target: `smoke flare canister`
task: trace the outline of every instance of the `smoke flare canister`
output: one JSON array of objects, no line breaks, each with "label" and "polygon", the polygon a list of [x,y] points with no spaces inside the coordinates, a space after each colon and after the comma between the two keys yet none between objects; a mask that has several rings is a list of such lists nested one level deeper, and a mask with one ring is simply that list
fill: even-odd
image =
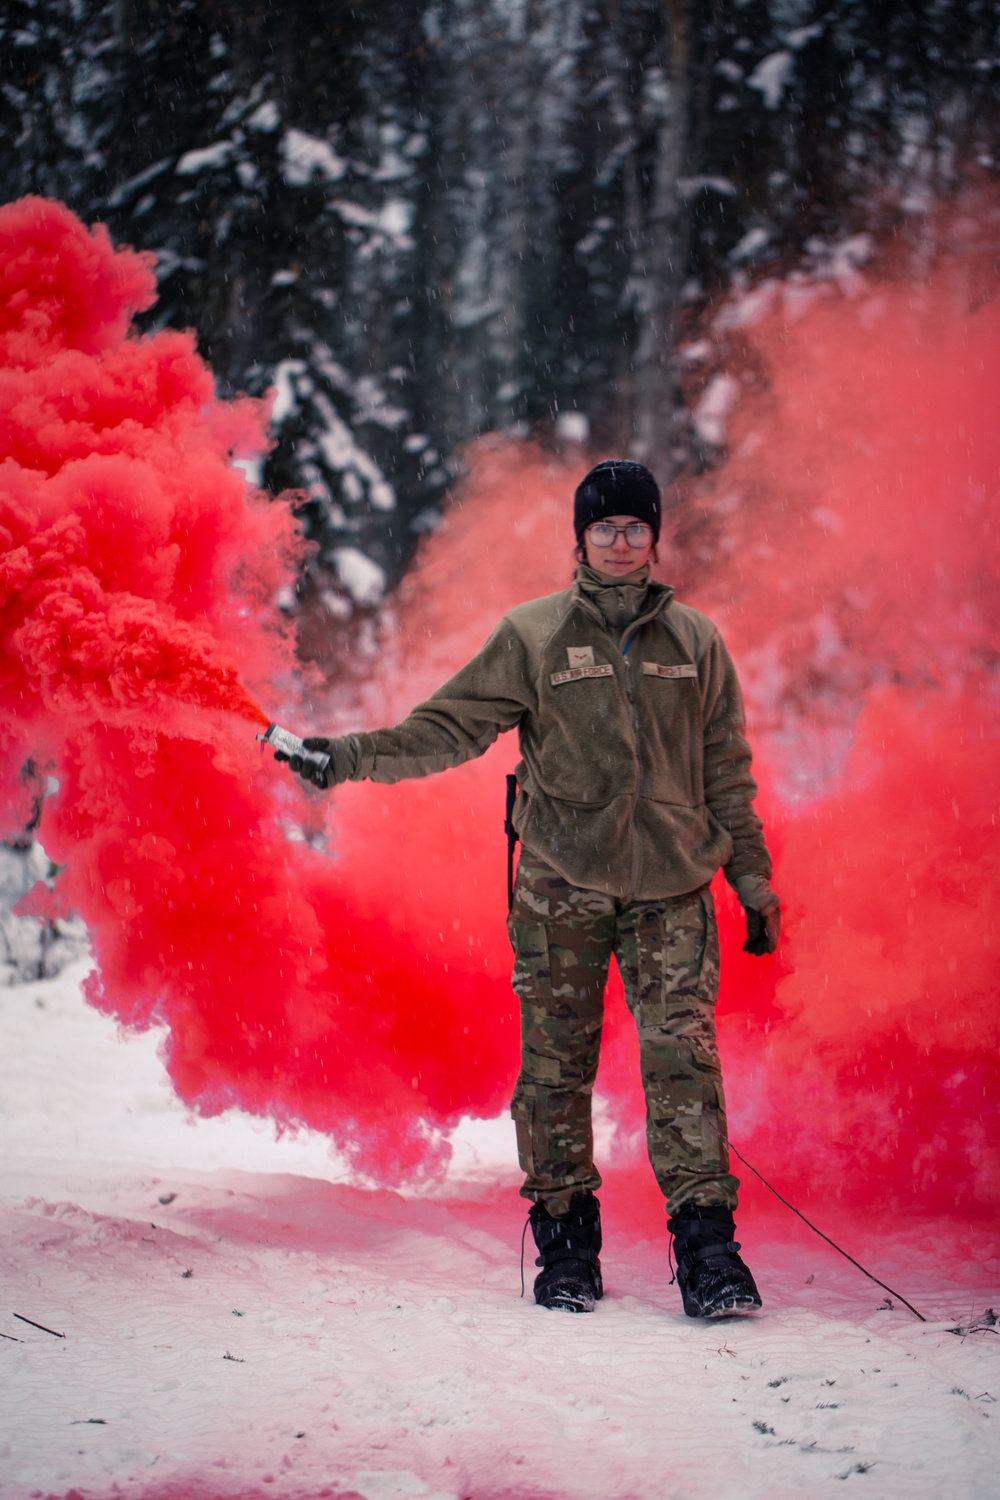
[{"label": "smoke flare canister", "polygon": [[290,757],[295,756],[300,758],[303,763],[309,764],[321,771],[325,770],[330,763],[331,756],[324,752],[307,750],[302,739],[272,722],[263,735],[258,734],[256,739],[270,745]]}]

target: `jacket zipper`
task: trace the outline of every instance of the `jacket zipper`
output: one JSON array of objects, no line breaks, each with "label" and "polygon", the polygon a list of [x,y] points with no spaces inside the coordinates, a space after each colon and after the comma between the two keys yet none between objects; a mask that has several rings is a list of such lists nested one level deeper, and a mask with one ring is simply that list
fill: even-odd
[{"label": "jacket zipper", "polygon": [[632,841],[632,856],[628,900],[636,900],[641,872],[641,848],[637,822],[637,814],[641,785],[641,766],[639,752],[639,728],[637,707],[629,657],[625,654],[624,659],[626,675],[626,690],[632,712],[632,720],[636,774],[636,782],[633,794],[630,816],[630,825]]},{"label": "jacket zipper", "polygon": [[[632,852],[629,890],[625,900],[636,900],[641,874],[641,849],[636,816],[641,790],[641,766],[639,752],[639,729],[637,705],[634,692],[630,658],[626,650],[634,641],[640,628],[658,617],[664,608],[661,602],[656,609],[632,622],[626,629],[618,645],[625,668],[625,690],[632,713],[632,720],[636,782],[630,814],[630,829],[632,841]],[[579,604],[607,631],[608,627],[599,609],[588,601],[578,600]]]},{"label": "jacket zipper", "polygon": [[[641,764],[639,750],[639,730],[638,711],[630,660],[628,653],[638,633],[638,622],[633,622],[627,626],[619,643],[619,650],[625,666],[625,686],[631,712],[633,734],[636,780],[630,813],[630,826],[632,846],[629,888],[626,900],[636,900],[641,874],[641,846],[637,823],[637,814],[641,785]],[[620,591],[619,599],[624,609],[624,598]]]}]

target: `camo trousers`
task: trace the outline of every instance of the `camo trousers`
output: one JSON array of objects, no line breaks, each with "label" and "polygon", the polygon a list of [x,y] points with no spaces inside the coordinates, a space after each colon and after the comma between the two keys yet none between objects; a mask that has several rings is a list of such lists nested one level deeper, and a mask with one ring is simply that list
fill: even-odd
[{"label": "camo trousers", "polygon": [[646,1099],[648,1155],[669,1214],[686,1204],[736,1206],[739,1181],[729,1171],[724,1099],[715,1028],[719,951],[713,901],[708,888],[664,900],[629,902],[575,887],[527,850],[520,857],[509,931],[515,955],[513,986],[522,1003],[522,1064],[512,1103],[520,1165],[526,1176],[520,1195],[543,1203],[557,1217],[567,1213],[572,1193],[602,1185],[593,1160],[591,1105],[602,1034],[605,985],[611,956],[616,957],[639,1038],[641,1075]]}]

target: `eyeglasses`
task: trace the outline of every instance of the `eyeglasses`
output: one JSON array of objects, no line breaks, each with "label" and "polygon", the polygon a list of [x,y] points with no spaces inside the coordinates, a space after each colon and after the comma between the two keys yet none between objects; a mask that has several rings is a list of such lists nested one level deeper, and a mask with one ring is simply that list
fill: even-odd
[{"label": "eyeglasses", "polygon": [[597,548],[607,548],[613,546],[619,534],[624,535],[627,544],[630,548],[639,549],[649,544],[652,540],[652,529],[648,524],[636,522],[623,526],[616,526],[608,522],[597,522],[587,527],[587,534]]}]

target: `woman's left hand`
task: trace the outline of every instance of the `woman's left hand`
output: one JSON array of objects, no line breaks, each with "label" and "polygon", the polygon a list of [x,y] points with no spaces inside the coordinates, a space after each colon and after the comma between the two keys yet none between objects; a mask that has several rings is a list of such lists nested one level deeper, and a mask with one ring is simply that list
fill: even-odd
[{"label": "woman's left hand", "polygon": [[761,956],[775,952],[780,938],[781,924],[781,911],[779,899],[768,880],[761,875],[747,874],[737,878],[735,888],[745,911],[747,922],[747,939],[744,945],[744,951],[756,956]]}]

